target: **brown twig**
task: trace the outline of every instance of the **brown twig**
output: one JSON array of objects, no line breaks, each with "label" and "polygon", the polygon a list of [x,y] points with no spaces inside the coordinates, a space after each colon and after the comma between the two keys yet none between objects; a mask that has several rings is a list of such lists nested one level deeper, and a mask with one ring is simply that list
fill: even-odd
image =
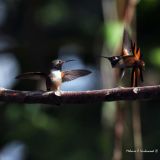
[{"label": "brown twig", "polygon": [[60,103],[65,104],[78,104],[91,103],[107,101],[111,101],[130,100],[134,100],[151,99],[155,99],[160,98],[160,85],[156,85],[157,86],[132,87],[134,88],[121,88],[105,89],[101,90],[83,91],[76,92],[70,91],[65,91],[61,93],[63,94],[59,97],[54,94],[54,92],[36,91],[22,91],[10,90],[2,88],[0,90],[0,101],[5,102],[29,103],[33,103],[54,104]]},{"label": "brown twig", "polygon": [[[136,102],[132,103],[132,116],[133,132],[134,148],[135,150],[139,149],[143,149],[142,140],[141,124],[140,108],[140,107],[139,103],[135,101]],[[143,158],[143,154],[141,152],[137,152],[136,154],[135,152],[135,160],[142,160]]]}]

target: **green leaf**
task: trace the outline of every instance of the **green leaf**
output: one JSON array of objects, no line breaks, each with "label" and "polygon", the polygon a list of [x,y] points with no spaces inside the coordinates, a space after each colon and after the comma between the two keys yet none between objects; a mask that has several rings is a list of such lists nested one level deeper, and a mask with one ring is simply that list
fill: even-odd
[{"label": "green leaf", "polygon": [[110,49],[112,49],[118,46],[122,39],[124,27],[123,23],[122,23],[115,21],[111,21],[105,24],[104,33],[105,37],[105,41]]},{"label": "green leaf", "polygon": [[160,48],[156,48],[152,50],[150,56],[150,60],[152,64],[158,66],[156,67],[160,67]]}]

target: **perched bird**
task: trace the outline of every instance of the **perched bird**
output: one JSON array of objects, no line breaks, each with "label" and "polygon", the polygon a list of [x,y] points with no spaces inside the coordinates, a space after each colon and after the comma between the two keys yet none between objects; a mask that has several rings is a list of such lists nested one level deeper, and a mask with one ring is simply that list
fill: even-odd
[{"label": "perched bird", "polygon": [[135,43],[133,43],[129,36],[128,32],[125,30],[124,29],[123,45],[121,55],[109,57],[104,56],[100,56],[109,60],[113,68],[117,68],[121,69],[121,77],[122,79],[125,73],[125,69],[128,68],[132,68],[131,79],[131,85],[132,87],[136,87],[138,85],[138,81],[139,77],[140,79],[143,83],[143,75],[142,71],[143,71],[145,67],[145,63],[142,59],[142,55],[140,51],[140,48],[136,48]]},{"label": "perched bird", "polygon": [[91,73],[91,71],[78,69],[76,70],[62,71],[62,68],[63,64],[72,61],[76,61],[74,60],[69,60],[65,61],[59,60],[53,60],[52,63],[52,68],[49,74],[41,72],[29,72],[21,74],[16,77],[16,79],[44,79],[46,81],[46,85],[47,91],[54,91],[57,96],[61,96],[61,94],[60,87],[63,82],[67,82],[78,78],[84,76],[85,76]]}]

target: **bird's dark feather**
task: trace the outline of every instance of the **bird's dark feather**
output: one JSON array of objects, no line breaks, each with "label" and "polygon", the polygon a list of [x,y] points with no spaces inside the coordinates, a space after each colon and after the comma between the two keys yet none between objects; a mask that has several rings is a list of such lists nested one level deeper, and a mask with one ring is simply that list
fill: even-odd
[{"label": "bird's dark feather", "polygon": [[28,79],[37,80],[42,79],[46,79],[47,75],[45,73],[39,72],[28,72],[21,74],[14,78],[19,79]]},{"label": "bird's dark feather", "polygon": [[83,76],[85,76],[91,73],[91,71],[85,70],[71,70],[69,71],[63,71],[63,75],[65,76],[62,77],[62,81],[65,82],[73,80]]}]

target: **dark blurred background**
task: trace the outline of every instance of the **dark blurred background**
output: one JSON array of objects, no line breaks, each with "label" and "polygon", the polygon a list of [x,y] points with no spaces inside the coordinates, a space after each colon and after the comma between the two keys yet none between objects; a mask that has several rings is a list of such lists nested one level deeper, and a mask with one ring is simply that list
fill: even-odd
[{"label": "dark blurred background", "polygon": [[[112,79],[109,72],[103,75],[103,70],[100,66],[106,67],[104,70],[107,72],[108,65],[111,73],[112,71],[110,64],[103,61],[97,57],[104,52],[104,43],[108,43],[109,48],[113,47],[113,43],[117,40],[120,26],[115,22],[115,15],[113,23],[107,22],[108,16],[112,21],[112,16],[108,15],[115,11],[116,1],[104,0],[76,0],[44,0],[34,0],[30,1],[26,0],[0,0],[0,66],[1,70],[0,75],[0,87],[19,90],[37,90],[44,89],[44,83],[40,81],[31,81],[27,80],[19,81],[15,81],[15,76],[21,73],[29,71],[39,71],[48,72],[50,68],[50,62],[54,59],[60,58],[64,60],[71,59],[77,59],[77,61],[68,63],[64,67],[65,70],[70,69],[85,68],[94,72],[90,75],[62,85],[62,90],[87,90],[116,87],[116,84],[111,84]],[[114,135],[115,113],[116,107],[114,103],[103,103],[80,105],[65,105],[57,106],[37,104],[11,104],[1,102],[0,111],[0,160],[67,160],[101,160],[112,159],[114,147]],[[146,65],[144,76],[145,81],[143,85],[155,85],[160,83],[160,24],[159,20],[160,10],[160,2],[157,0],[140,0],[138,4],[135,17],[136,21],[135,29],[137,37],[137,42],[141,49]],[[143,155],[143,159],[156,159],[160,158],[160,115],[160,107],[159,100],[140,101],[140,108],[143,149],[158,149],[159,153],[147,153]],[[126,119],[124,133],[129,135],[123,137],[122,146],[122,155],[123,159],[135,159],[134,153],[127,153],[125,149],[134,149],[132,131],[130,119],[130,111]],[[104,10],[104,3],[108,4]],[[129,102],[128,107],[131,107]]]}]

